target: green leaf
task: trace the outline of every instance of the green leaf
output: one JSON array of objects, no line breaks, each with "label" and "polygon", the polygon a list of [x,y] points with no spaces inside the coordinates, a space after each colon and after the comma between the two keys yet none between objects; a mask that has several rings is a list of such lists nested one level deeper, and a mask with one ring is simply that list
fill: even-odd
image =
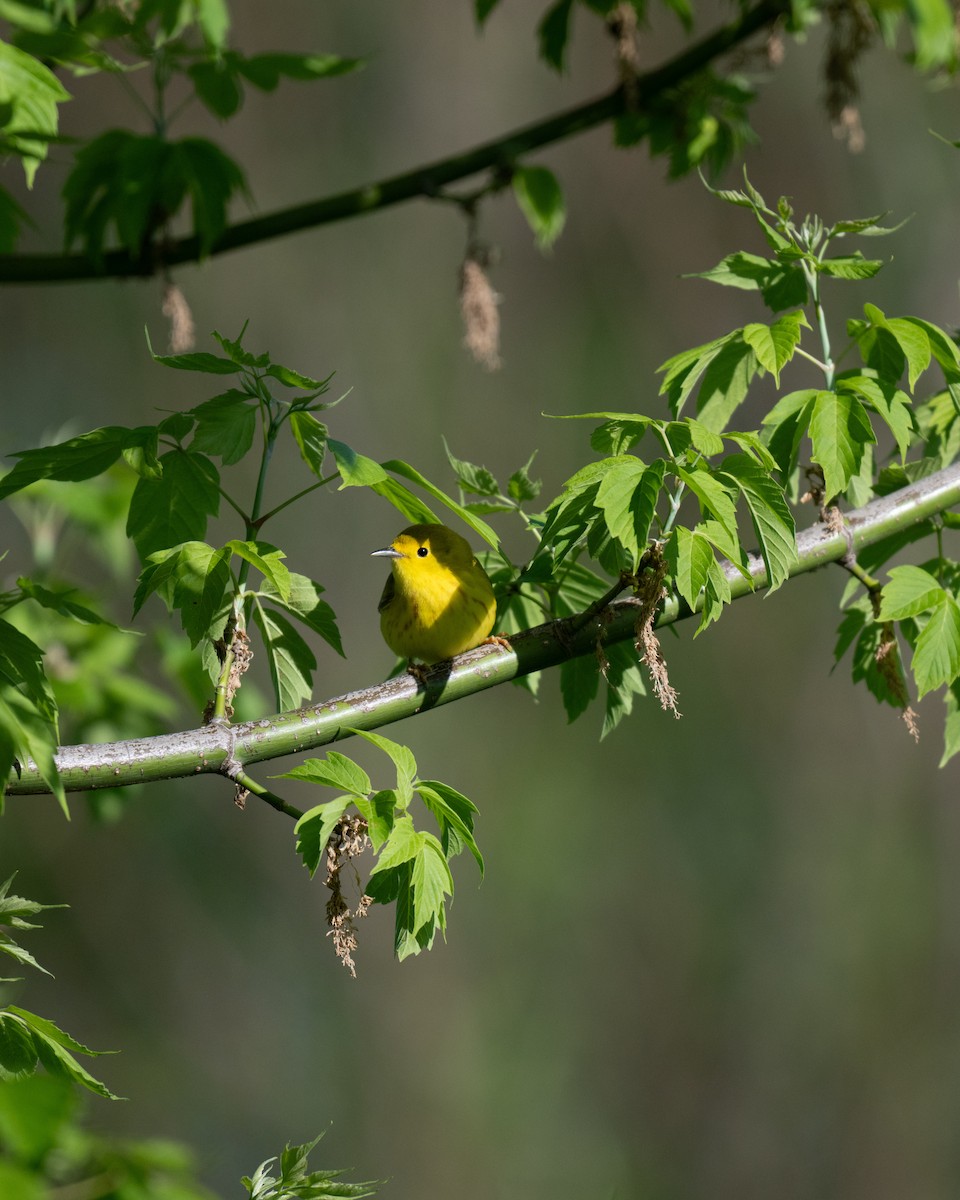
[{"label": "green leaf", "polygon": [[569,37],[570,21],[574,0],[557,0],[554,4],[547,10],[537,30],[540,55],[549,66],[561,73],[565,68],[566,50]]},{"label": "green leaf", "polygon": [[0,254],[13,254],[23,225],[33,227],[34,223],[24,209],[19,205],[5,188],[0,188]]},{"label": "green leaf", "polygon": [[542,486],[542,481],[530,478],[529,470],[536,455],[536,450],[524,465],[511,475],[508,481],[508,494],[516,503],[521,503],[535,499],[539,496]]},{"label": "green leaf", "polygon": [[317,665],[315,657],[300,633],[280,614],[257,603],[253,611],[253,617],[262,634],[271,678],[279,711],[284,712],[297,709],[310,698],[312,691],[312,677]]},{"label": "green leaf", "polygon": [[50,479],[74,482],[100,475],[109,469],[127,448],[149,446],[156,438],[155,427],[130,428],[111,426],[98,429],[55,445],[15,453],[17,463],[0,482],[0,500],[41,479]]},{"label": "green leaf", "polygon": [[447,784],[434,780],[420,780],[417,785],[417,791],[426,806],[438,822],[443,852],[448,859],[456,856],[465,845],[478,863],[482,879],[484,871],[484,863],[473,833],[475,816],[478,810],[468,798]]},{"label": "green leaf", "polygon": [[53,1022],[11,1005],[4,1015],[8,1020],[12,1017],[20,1019],[29,1031],[39,1060],[50,1074],[69,1080],[106,1099],[119,1099],[101,1082],[88,1073],[75,1058],[73,1054],[97,1055],[109,1052],[99,1052],[82,1045],[58,1028]]},{"label": "green leaf", "polygon": [[889,581],[883,586],[880,611],[877,619],[881,621],[900,620],[915,616],[946,603],[948,596],[936,578],[921,568],[912,564],[892,568],[889,573]]},{"label": "green leaf", "polygon": [[37,710],[43,718],[55,727],[57,719],[57,707],[53,692],[43,669],[43,651],[28,637],[7,621],[0,620],[0,679],[12,688],[19,690]]},{"label": "green leaf", "polygon": [[328,428],[309,412],[298,411],[291,413],[289,420],[291,431],[298,446],[303,460],[314,474],[319,478],[323,477],[323,465],[328,439]]},{"label": "green leaf", "polygon": [[345,443],[329,438],[328,445],[333,455],[342,481],[340,490],[353,486],[373,486],[387,479],[386,471],[373,460],[355,451]]},{"label": "green leaf", "polygon": [[[32,698],[25,695],[15,687],[0,682],[0,767],[3,779],[7,778],[15,758],[21,761],[32,758],[41,777],[56,797],[65,816],[69,817],[65,791],[56,766],[55,753],[58,747],[58,736],[56,722],[45,715]],[[2,798],[0,798],[0,812],[2,812]]]},{"label": "green leaf", "polygon": [[284,552],[266,543],[234,540],[227,543],[225,548],[253,566],[261,573],[279,599],[284,602],[288,600],[290,593],[290,572],[281,560],[285,557]]},{"label": "green leaf", "polygon": [[710,361],[703,373],[697,397],[697,417],[706,428],[716,433],[722,431],[746,396],[756,370],[757,360],[752,348],[744,342],[738,330],[736,339],[728,341]]},{"label": "green leaf", "polygon": [[[297,821],[294,831],[297,837],[296,849],[312,877],[318,868],[331,833],[345,811],[356,798],[352,795],[346,795],[311,808]],[[301,769],[318,760],[307,760],[297,769],[301,774],[290,773],[279,778],[292,778],[303,779],[309,782],[324,782],[309,778]]]},{"label": "green leaf", "polygon": [[700,534],[682,527],[676,527],[666,545],[664,551],[675,588],[694,612],[699,606],[700,595],[707,583],[711,566],[715,561],[713,550],[708,540]]},{"label": "green leaf", "polygon": [[395,822],[395,811],[399,804],[399,797],[395,789],[386,789],[373,793],[370,797],[358,796],[353,797],[355,806],[367,823],[367,831],[374,853],[378,853],[381,847],[389,836]]},{"label": "green leaf", "polygon": [[885,264],[882,260],[866,260],[859,251],[852,255],[827,258],[816,262],[816,268],[817,272],[833,278],[845,280],[861,280],[871,278],[877,274]]},{"label": "green leaf", "polygon": [[785,482],[790,479],[797,466],[800,446],[808,428],[813,406],[819,393],[817,389],[803,389],[785,395],[763,419],[763,435]]},{"label": "green leaf", "polygon": [[785,364],[790,361],[800,340],[800,328],[810,326],[801,310],[786,314],[768,326],[756,323],[745,326],[743,330],[744,341],[753,349],[760,366],[769,371],[773,375],[778,387],[780,380],[780,371]]},{"label": "green leaf", "polygon": [[344,655],[341,638],[334,611],[329,604],[319,598],[324,590],[321,585],[305,576],[295,573],[288,573],[288,587],[285,597],[281,595],[270,579],[265,578],[260,588],[261,595],[297,618],[319,635],[340,655]]},{"label": "green leaf", "polygon": [[944,602],[934,609],[918,635],[913,655],[912,668],[918,690],[918,699],[943,684],[952,684],[960,672],[960,607],[952,597],[947,596]]},{"label": "green leaf", "polygon": [[538,247],[542,250],[549,249],[562,232],[566,219],[566,210],[564,196],[556,177],[548,169],[541,167],[518,167],[513,174],[514,195],[521,210],[535,236]]},{"label": "green leaf", "polygon": [[357,763],[338,751],[328,751],[324,759],[306,759],[288,772],[272,778],[289,778],[341,790],[354,795],[368,795],[373,789],[368,775]]},{"label": "green leaf", "polygon": [[163,473],[160,479],[140,478],[131,499],[126,528],[128,536],[134,541],[141,559],[145,560],[151,553],[191,541],[202,541],[205,537],[208,517],[217,515],[219,508],[219,473],[207,457],[189,451],[173,450],[160,457]]},{"label": "green leaf", "polygon": [[225,43],[230,24],[230,14],[225,0],[196,0],[198,22],[208,44],[216,50],[221,49]]},{"label": "green leaf", "polygon": [[960,695],[958,695],[958,688],[955,683],[949,687],[945,696],[946,711],[944,741],[944,750],[939,765],[942,769],[960,750]]},{"label": "green leaf", "polygon": [[403,515],[409,523],[415,524],[426,523],[439,523],[439,517],[426,503],[397,480],[387,477],[382,482],[371,485],[371,490],[385,499]]},{"label": "green leaf", "polygon": [[474,8],[475,18],[479,26],[482,26],[500,2],[500,0],[474,0]]},{"label": "green leaf", "polygon": [[417,765],[413,754],[408,747],[375,733],[358,729],[351,729],[350,732],[354,733],[378,748],[390,758],[397,770],[397,788],[398,802],[401,807],[406,807],[412,795],[414,782],[417,772]]},{"label": "green leaf", "polygon": [[885,327],[895,337],[906,359],[908,371],[909,387],[913,389],[920,374],[924,372],[930,364],[932,354],[930,340],[924,329],[911,320],[903,318],[888,318]]},{"label": "green leaf", "polygon": [[6,114],[2,122],[4,139],[9,149],[15,151],[22,161],[28,187],[32,187],[38,167],[47,154],[48,143],[58,132],[58,105],[70,99],[70,95],[50,69],[31,55],[8,43],[0,41],[0,103]]},{"label": "green leaf", "polygon": [[957,53],[955,16],[950,4],[943,0],[912,0],[904,9],[912,30],[915,48],[915,65],[918,70],[924,71],[943,66],[956,66]]},{"label": "green leaf", "polygon": [[327,54],[266,53],[238,60],[237,66],[240,73],[256,87],[267,92],[275,90],[281,77],[296,81],[310,81],[327,78],[332,78],[355,71],[364,65],[362,59],[348,58]]},{"label": "green leaf", "polygon": [[409,815],[405,815],[396,820],[391,833],[381,852],[376,865],[370,873],[371,879],[413,859],[421,852],[426,835],[416,830]]},{"label": "green leaf", "polygon": [[227,227],[227,205],[235,193],[249,194],[243,173],[239,166],[215,144],[203,138],[191,137],[171,144],[172,155],[168,170],[181,176],[185,190],[190,198],[193,217],[193,229],[199,240],[201,256],[208,252]]},{"label": "green leaf", "polygon": [[419,939],[420,932],[431,927],[436,923],[443,925],[444,896],[453,894],[454,886],[449,866],[438,841],[429,834],[423,834],[423,847],[413,861],[412,876],[411,880],[414,894],[413,923],[413,935]]},{"label": "green leaf", "polygon": [[711,623],[719,619],[724,607],[732,602],[732,592],[730,582],[719,563],[714,559],[709,567],[707,580],[703,595],[703,615],[697,630],[697,635],[704,631]]},{"label": "green leaf", "polygon": [[162,589],[172,608],[180,612],[182,625],[194,648],[204,637],[215,638],[222,632],[222,605],[230,583],[229,548],[215,549],[200,541],[190,541],[179,546],[152,554],[140,577],[134,599],[134,615],[149,595]]},{"label": "green leaf", "polygon": [[734,480],[746,501],[760,545],[760,551],[767,569],[769,591],[775,590],[789,577],[790,569],[798,560],[794,521],[782,490],[764,469],[746,454],[731,455],[721,463],[720,477]]},{"label": "green leaf", "polygon": [[888,383],[883,384],[868,375],[852,375],[837,380],[838,391],[852,391],[868,404],[885,422],[895,437],[902,461],[912,442],[916,426],[908,396],[901,390]]},{"label": "green leaf", "polygon": [[850,392],[820,391],[812,409],[809,430],[812,446],[812,461],[820,465],[824,475],[825,491],[828,500],[844,492],[850,481],[858,472],[866,445],[876,441],[869,419],[861,402]]},{"label": "green leaf", "polygon": [[452,511],[492,547],[496,550],[499,546],[499,539],[491,527],[476,515],[470,512],[429,481],[414,468],[405,462],[398,460],[390,460],[382,464],[383,468],[414,483]]},{"label": "green leaf", "polygon": [[713,515],[730,536],[736,538],[737,534],[737,522],[735,504],[730,488],[715,476],[708,464],[701,463],[692,471],[678,466],[673,469],[678,477],[696,495],[703,516]]},{"label": "green leaf", "polygon": [[663,482],[665,463],[659,459],[648,467],[638,459],[627,456],[614,464],[602,477],[594,503],[602,512],[610,535],[618,540],[626,552],[636,560],[647,544]]},{"label": "green leaf", "polygon": [[808,289],[806,279],[800,266],[781,263],[744,252],[737,252],[726,257],[715,267],[708,271],[685,277],[704,279],[722,285],[747,290],[759,290],[766,305],[775,312],[798,305],[805,305],[808,300]]},{"label": "green leaf", "polygon": [[592,655],[585,655],[562,662],[560,670],[560,682],[561,694],[568,721],[570,724],[585,711],[596,696],[599,688],[600,674],[596,658]]},{"label": "green leaf", "polygon": [[446,443],[446,439],[442,439],[447,458],[457,478],[458,482],[464,491],[486,497],[499,495],[500,491],[499,484],[493,475],[486,467],[478,466],[454,456]]},{"label": "green leaf", "polygon": [[256,428],[256,405],[246,393],[235,389],[207,401],[190,411],[197,417],[196,431],[190,446],[191,451],[220,456],[225,466],[232,465],[241,460],[251,448]]},{"label": "green leaf", "polygon": [[239,364],[229,359],[218,356],[208,352],[193,352],[173,355],[162,355],[152,354],[153,361],[173,369],[191,371],[206,374],[221,375],[234,374],[239,372],[241,368]]},{"label": "green leaf", "polygon": [[243,99],[243,91],[234,68],[229,59],[225,57],[216,62],[204,61],[191,64],[186,70],[192,82],[198,98],[210,112],[221,120],[225,120],[235,115],[240,109]]}]

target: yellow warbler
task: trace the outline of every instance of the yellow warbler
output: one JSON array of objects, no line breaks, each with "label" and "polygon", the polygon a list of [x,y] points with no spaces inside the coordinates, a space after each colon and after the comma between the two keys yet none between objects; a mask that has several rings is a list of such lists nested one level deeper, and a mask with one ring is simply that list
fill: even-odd
[{"label": "yellow warbler", "polygon": [[388,646],[399,656],[432,664],[468,650],[486,641],[495,621],[496,604],[491,584],[467,540],[441,524],[418,524],[401,531],[389,546],[372,554],[391,559],[392,574],[387,579],[379,604],[382,634]]}]

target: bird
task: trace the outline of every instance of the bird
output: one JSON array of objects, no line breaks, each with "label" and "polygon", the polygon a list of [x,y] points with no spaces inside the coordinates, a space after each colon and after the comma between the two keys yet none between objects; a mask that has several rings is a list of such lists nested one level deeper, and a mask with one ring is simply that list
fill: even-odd
[{"label": "bird", "polygon": [[400,532],[389,546],[372,552],[372,556],[390,558],[392,568],[378,605],[382,635],[389,648],[402,658],[407,658],[410,670],[415,660],[430,666],[488,641],[507,646],[506,639],[490,636],[496,616],[496,602],[491,583],[466,539],[440,523],[412,525]]}]

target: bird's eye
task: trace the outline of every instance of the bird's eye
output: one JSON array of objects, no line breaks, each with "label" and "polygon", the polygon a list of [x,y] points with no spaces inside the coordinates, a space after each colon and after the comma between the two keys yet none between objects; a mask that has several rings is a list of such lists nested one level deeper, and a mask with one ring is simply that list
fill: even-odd
[{"label": "bird's eye", "polygon": [[426,546],[422,546],[418,548],[417,553],[418,557],[424,558],[429,555],[429,550]]}]

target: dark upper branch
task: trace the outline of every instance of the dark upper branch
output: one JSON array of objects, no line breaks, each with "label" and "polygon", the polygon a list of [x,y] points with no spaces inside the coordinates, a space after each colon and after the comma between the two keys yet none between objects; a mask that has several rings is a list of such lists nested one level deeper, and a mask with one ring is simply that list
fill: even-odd
[{"label": "dark upper branch", "polygon": [[[622,86],[604,96],[513,132],[468,151],[353,190],[292,207],[230,226],[208,252],[214,255],[328,223],[365,214],[417,197],[431,197],[441,188],[485,170],[508,168],[522,155],[607,122],[627,111],[628,99]],[[56,282],[152,274],[155,270],[201,259],[199,238],[188,236],[154,248],[155,259],[149,268],[144,266],[149,256],[134,256],[125,250],[108,251],[97,262],[84,255],[0,255],[0,282]],[[697,74],[716,59],[789,11],[789,0],[761,0],[737,21],[727,24],[660,67],[640,75],[631,91],[630,108],[640,114],[670,89]]]},{"label": "dark upper branch", "polygon": [[[373,729],[578,656],[595,652],[597,642],[611,643],[633,637],[638,605],[633,599],[615,600],[606,612],[579,626],[580,616],[552,622],[511,637],[512,651],[481,647],[431,670],[422,686],[408,675],[316,705],[237,726],[213,725],[169,735],[108,744],[62,747],[56,758],[66,790],[76,791],[220,772],[293,753],[301,753],[349,736],[349,728]],[[844,530],[838,532],[818,523],[797,536],[799,561],[790,574],[799,575],[875,543],[960,502],[960,463],[846,515]],[[19,777],[10,777],[7,795],[46,793],[47,789],[32,763],[26,763]],[[693,614],[677,597],[669,597],[656,624],[673,623]],[[750,584],[729,565],[727,571],[735,599],[751,592]],[[753,585],[766,587],[765,565],[755,556],[750,563]]]}]

